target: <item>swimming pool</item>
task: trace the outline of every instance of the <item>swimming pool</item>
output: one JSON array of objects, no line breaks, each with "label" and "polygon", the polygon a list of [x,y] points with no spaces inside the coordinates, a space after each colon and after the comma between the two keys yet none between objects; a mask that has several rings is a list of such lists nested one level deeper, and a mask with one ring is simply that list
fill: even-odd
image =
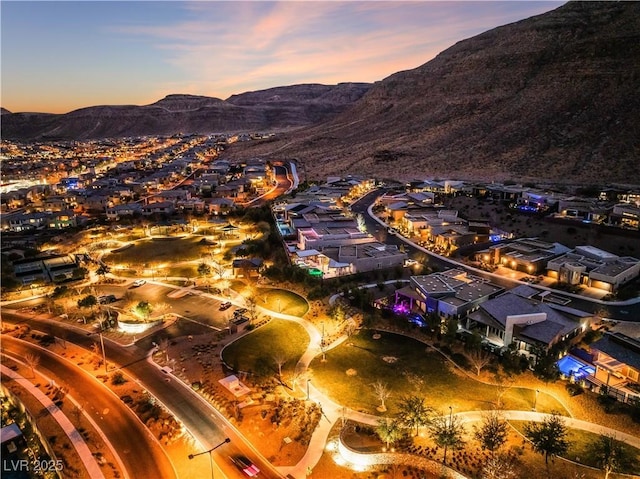
[{"label": "swimming pool", "polygon": [[578,380],[582,379],[587,376],[595,374],[595,369],[594,367],[571,356],[565,356],[556,363],[561,373],[569,377],[572,377]]}]

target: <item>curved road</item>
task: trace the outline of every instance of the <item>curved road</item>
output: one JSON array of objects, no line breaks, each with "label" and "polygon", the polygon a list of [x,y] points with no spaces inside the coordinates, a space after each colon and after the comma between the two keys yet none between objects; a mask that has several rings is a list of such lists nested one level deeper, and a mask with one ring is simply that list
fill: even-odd
[{"label": "curved road", "polygon": [[[147,360],[147,352],[135,346],[125,348],[104,338],[104,343],[108,362],[117,365],[141,384],[149,393],[160,401],[187,429],[204,448],[209,449],[220,443],[227,437],[231,437],[233,444],[226,446],[214,454],[215,458],[239,451],[253,460],[261,470],[261,478],[278,478],[282,477],[265,458],[232,427],[226,421],[218,412],[200,396],[176,378],[170,377],[161,372],[159,368]],[[25,324],[36,330],[45,328],[48,333],[88,349],[96,340],[96,335],[46,319],[28,319],[6,311],[2,312],[3,319],[13,323]],[[225,466],[225,476],[241,477],[240,473],[229,466],[229,461],[225,459],[220,462],[220,466]],[[131,475],[132,478],[143,477],[174,477],[173,472],[171,476]],[[131,451],[141,451],[139,446]],[[65,384],[72,382],[66,379]]]},{"label": "curved road", "polygon": [[[454,267],[463,269],[474,275],[483,277],[505,288],[509,289],[524,283],[504,277],[470,268],[469,266],[447,258],[443,258],[414,246],[401,237],[388,234],[385,228],[368,214],[368,208],[374,203],[377,198],[386,192],[383,188],[371,192],[361,198],[352,205],[352,210],[363,215],[368,232],[382,242],[398,245],[403,245],[410,257],[428,265],[443,269],[449,269]],[[556,290],[552,290],[556,296],[566,298],[570,302],[565,306],[592,313],[604,312],[607,318],[622,321],[640,322],[640,300],[626,304],[619,304],[596,301],[586,298],[568,295]],[[534,288],[543,290],[546,288],[539,288],[534,284],[528,284]]]},{"label": "curved road", "polygon": [[[76,399],[84,398],[85,409],[116,449],[129,477],[133,478],[152,477],[172,478],[176,477],[173,466],[157,441],[152,438],[150,433],[130,409],[106,386],[73,363],[31,343],[8,336],[2,336],[2,352],[10,355],[24,358],[28,354],[38,355],[41,359],[38,369],[46,371],[46,375],[54,379],[56,383],[67,389],[69,394]],[[141,450],[145,450],[145,454],[137,454]]]}]

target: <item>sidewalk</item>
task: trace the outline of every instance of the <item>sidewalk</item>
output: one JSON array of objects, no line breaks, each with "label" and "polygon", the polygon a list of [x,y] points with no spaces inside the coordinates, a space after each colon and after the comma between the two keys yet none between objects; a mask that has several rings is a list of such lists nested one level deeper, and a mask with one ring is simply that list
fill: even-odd
[{"label": "sidewalk", "polygon": [[63,412],[43,393],[34,385],[29,381],[4,365],[0,365],[0,370],[3,375],[11,378],[19,384],[39,401],[60,426],[68,437],[85,467],[89,476],[93,479],[104,479],[104,476],[100,468],[79,431],[73,425]]}]

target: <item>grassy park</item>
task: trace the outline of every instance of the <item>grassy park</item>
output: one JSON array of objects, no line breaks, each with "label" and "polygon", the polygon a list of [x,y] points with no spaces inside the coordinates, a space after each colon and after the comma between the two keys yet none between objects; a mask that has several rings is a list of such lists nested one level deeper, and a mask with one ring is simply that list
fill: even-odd
[{"label": "grassy park", "polygon": [[202,254],[209,254],[211,247],[201,242],[202,238],[198,237],[187,237],[189,238],[152,239],[136,242],[133,246],[123,250],[105,255],[104,259],[109,265],[123,264],[130,265],[159,264],[198,260]]},{"label": "grassy park", "polygon": [[376,415],[376,408],[380,403],[371,384],[379,381],[386,385],[391,394],[386,404],[391,414],[395,413],[403,396],[414,394],[425,398],[428,405],[439,411],[445,411],[452,405],[455,412],[490,409],[496,406],[500,396],[503,409],[531,410],[536,402],[536,409],[541,412],[558,411],[565,415],[566,409],[552,397],[540,392],[536,401],[535,392],[531,389],[484,384],[471,378],[459,371],[438,353],[420,342],[406,337],[392,334],[381,334],[379,339],[373,339],[372,331],[364,330],[350,338],[340,346],[327,352],[327,361],[323,362],[317,357],[311,365],[314,385],[345,406]]},{"label": "grassy park", "polygon": [[250,371],[260,375],[272,375],[277,373],[278,369],[276,362],[281,360],[285,361],[282,367],[283,373],[293,370],[297,362],[305,351],[309,343],[308,335],[302,326],[291,321],[274,319],[266,325],[243,337],[226,347],[223,352],[223,360],[229,365],[241,371]]},{"label": "grassy park", "polygon": [[[568,452],[562,456],[569,460],[591,467],[598,468],[598,459],[594,456],[594,452],[591,445],[601,437],[598,434],[586,431],[569,428],[567,428],[567,440],[569,444]],[[622,448],[624,452],[620,458],[619,472],[626,474],[636,474],[640,469],[640,450],[623,442],[615,441]],[[514,421],[510,420],[509,422],[519,434],[524,434],[525,421]]]}]

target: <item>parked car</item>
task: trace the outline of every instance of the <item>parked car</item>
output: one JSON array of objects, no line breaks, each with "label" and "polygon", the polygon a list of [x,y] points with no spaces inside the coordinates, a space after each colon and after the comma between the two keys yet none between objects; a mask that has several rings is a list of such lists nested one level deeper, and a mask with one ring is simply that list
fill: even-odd
[{"label": "parked car", "polygon": [[233,312],[234,316],[240,316],[244,315],[247,311],[247,309],[245,308],[239,308]]},{"label": "parked car", "polygon": [[245,456],[231,456],[230,459],[244,474],[250,477],[254,477],[258,475],[260,471],[258,467],[254,464]]},{"label": "parked car", "polygon": [[232,303],[228,301],[220,304],[219,310],[222,311],[229,309],[232,305]]},{"label": "parked car", "polygon": [[112,295],[102,295],[98,297],[98,303],[101,304],[108,304],[116,301],[117,300],[115,296],[116,295],[110,294]]},{"label": "parked car", "polygon": [[133,287],[139,287],[145,284],[146,284],[146,280],[142,279],[135,280],[132,284]]}]

